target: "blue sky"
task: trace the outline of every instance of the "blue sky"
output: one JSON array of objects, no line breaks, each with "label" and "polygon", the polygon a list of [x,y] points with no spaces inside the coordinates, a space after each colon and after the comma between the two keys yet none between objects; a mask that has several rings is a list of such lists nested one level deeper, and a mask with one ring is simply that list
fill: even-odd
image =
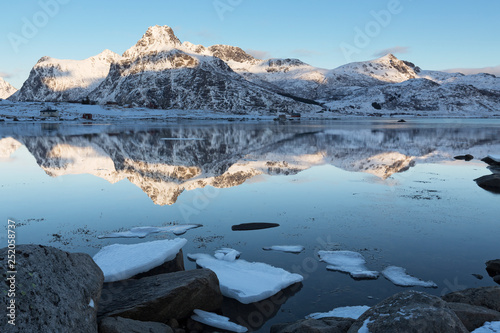
[{"label": "blue sky", "polygon": [[[373,0],[343,1],[335,0],[296,1],[288,0],[161,0],[144,1],[50,0],[24,0],[2,2],[0,16],[0,75],[19,89],[35,63],[43,56],[65,59],[83,59],[109,49],[120,54],[133,45],[151,25],[170,25],[180,40],[204,45],[223,44],[235,45],[264,57],[295,57],[317,67],[334,68],[349,62],[373,59],[385,51],[393,50],[398,58],[408,60],[425,69],[476,68],[500,66],[499,1]],[[28,29],[31,24],[35,29]]]}]

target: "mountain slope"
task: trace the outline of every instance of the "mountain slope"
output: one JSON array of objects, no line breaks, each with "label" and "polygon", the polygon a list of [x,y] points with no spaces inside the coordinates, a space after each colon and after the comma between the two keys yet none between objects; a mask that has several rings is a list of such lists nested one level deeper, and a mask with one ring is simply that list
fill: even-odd
[{"label": "mountain slope", "polygon": [[188,43],[181,44],[170,27],[155,26],[150,28],[137,43],[123,54],[122,60],[112,64],[108,76],[90,96],[94,100],[100,103],[113,102],[121,104],[132,104],[169,109],[207,109],[223,111],[242,112],[257,110],[282,109],[309,111],[314,110],[313,106],[298,102],[265,89],[246,80],[241,76],[237,74],[221,59],[213,55],[213,51],[221,56],[216,48],[209,49]]},{"label": "mountain slope", "polygon": [[84,60],[63,60],[46,57],[42,57],[32,69],[28,78],[25,82],[20,90],[9,99],[16,101],[63,101],[80,100],[88,96],[108,74],[110,65],[120,59],[120,56],[108,50],[106,50],[97,55]]},{"label": "mountain slope", "polygon": [[9,97],[17,91],[17,89],[15,88],[7,82],[2,78],[0,76],[0,99],[5,99]]}]

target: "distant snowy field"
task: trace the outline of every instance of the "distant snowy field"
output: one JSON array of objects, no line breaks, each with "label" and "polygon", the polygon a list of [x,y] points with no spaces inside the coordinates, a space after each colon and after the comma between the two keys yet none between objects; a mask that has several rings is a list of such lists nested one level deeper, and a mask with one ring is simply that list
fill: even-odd
[{"label": "distant snowy field", "polygon": [[[271,120],[277,117],[276,113],[250,112],[239,114],[207,110],[174,110],[152,109],[141,107],[126,107],[115,105],[88,105],[60,102],[49,103],[37,102],[11,102],[7,100],[0,100],[0,122],[13,122],[15,117],[19,121],[36,121],[55,122],[66,121],[87,122],[82,117],[84,113],[91,113],[94,121],[103,121],[172,120],[183,119],[208,120],[212,119],[229,120]],[[419,112],[412,115],[407,112],[395,113],[384,113],[381,117],[406,118],[412,117],[427,118],[500,118],[500,113],[493,115],[487,112],[455,113],[444,111]],[[368,108],[363,112],[354,114],[325,111],[321,112],[302,113],[302,119],[329,119],[349,117],[362,117],[379,118],[370,116],[373,114],[373,108]],[[41,117],[39,112],[49,106],[59,111],[59,117]]]}]

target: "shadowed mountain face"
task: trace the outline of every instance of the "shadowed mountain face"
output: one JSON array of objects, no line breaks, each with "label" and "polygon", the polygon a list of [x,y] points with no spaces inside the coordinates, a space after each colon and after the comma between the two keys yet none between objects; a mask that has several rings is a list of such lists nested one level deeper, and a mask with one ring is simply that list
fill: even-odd
[{"label": "shadowed mountain face", "polygon": [[235,124],[162,128],[143,130],[129,130],[113,133],[5,138],[0,140],[1,157],[6,158],[21,145],[25,145],[42,169],[49,175],[55,177],[71,174],[91,174],[113,183],[126,179],[141,188],[157,205],[173,205],[183,191],[211,186],[221,188],[236,186],[257,175],[292,175],[315,166],[328,164],[351,172],[366,172],[385,179],[398,172],[402,172],[421,162],[435,162],[452,161],[455,155],[469,153],[481,159],[493,150],[500,151],[500,140],[497,127],[479,126],[458,127],[454,124],[417,125],[378,123],[359,125],[354,123],[312,126],[264,124],[244,125]]}]

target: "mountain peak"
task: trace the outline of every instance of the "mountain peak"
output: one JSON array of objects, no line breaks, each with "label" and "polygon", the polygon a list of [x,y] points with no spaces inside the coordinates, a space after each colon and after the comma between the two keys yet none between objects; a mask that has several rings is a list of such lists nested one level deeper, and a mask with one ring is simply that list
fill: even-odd
[{"label": "mountain peak", "polygon": [[181,42],[175,35],[172,29],[168,26],[151,26],[137,43],[131,48],[126,51],[123,55],[123,57],[132,58],[137,56],[139,54],[145,53],[167,51],[181,46]]},{"label": "mountain peak", "polygon": [[1,77],[0,78],[0,99],[5,99],[9,97],[17,91],[18,90],[11,85],[11,84],[6,81]]}]

